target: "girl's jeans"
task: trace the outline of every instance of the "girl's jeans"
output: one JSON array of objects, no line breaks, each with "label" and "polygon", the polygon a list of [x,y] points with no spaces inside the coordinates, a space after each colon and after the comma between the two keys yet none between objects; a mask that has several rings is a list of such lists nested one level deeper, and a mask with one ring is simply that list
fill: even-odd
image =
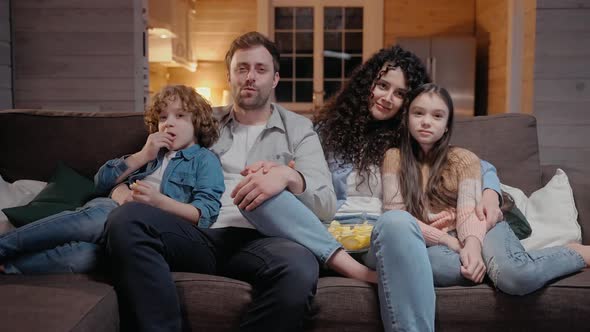
[{"label": "girl's jeans", "polygon": [[[500,222],[489,231],[484,239],[482,254],[487,270],[487,274],[498,289],[508,294],[515,295],[524,295],[539,289],[552,280],[578,271],[586,266],[584,259],[575,251],[563,246],[559,246],[526,252],[518,239],[506,222]],[[435,285],[440,287],[460,285],[473,285],[473,283],[461,275],[460,270],[461,263],[459,254],[444,246],[439,245],[428,247],[428,253],[432,267]]]}]

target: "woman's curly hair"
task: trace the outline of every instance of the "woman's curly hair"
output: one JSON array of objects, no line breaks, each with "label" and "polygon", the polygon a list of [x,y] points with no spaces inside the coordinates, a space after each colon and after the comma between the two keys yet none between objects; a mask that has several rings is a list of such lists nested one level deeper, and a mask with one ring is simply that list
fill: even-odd
[{"label": "woman's curly hair", "polygon": [[170,103],[175,101],[176,98],[180,98],[183,111],[193,114],[192,119],[194,129],[194,134],[199,145],[208,148],[214,144],[219,137],[218,121],[214,118],[211,105],[199,94],[193,88],[183,85],[170,85],[163,88],[153,96],[150,106],[146,110],[144,120],[150,134],[158,131],[159,115]]},{"label": "woman's curly hair", "polygon": [[332,98],[325,104],[316,116],[314,122],[327,158],[335,157],[342,164],[353,164],[354,168],[358,170],[363,179],[365,174],[370,174],[370,166],[380,167],[387,149],[397,146],[399,137],[398,129],[401,122],[402,109],[391,119],[383,121],[375,120],[370,112],[372,92],[376,82],[389,70],[396,68],[400,68],[404,75],[407,88],[410,91],[425,83],[431,81],[422,62],[416,55],[396,45],[391,47],[382,49],[363,64],[354,70],[348,83]]}]

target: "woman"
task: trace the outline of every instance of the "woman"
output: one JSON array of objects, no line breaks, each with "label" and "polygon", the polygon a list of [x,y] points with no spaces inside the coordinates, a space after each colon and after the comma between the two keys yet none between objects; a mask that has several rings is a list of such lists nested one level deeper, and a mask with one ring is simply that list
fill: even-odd
[{"label": "woman", "polygon": [[498,289],[511,295],[525,295],[542,287],[551,280],[577,271],[587,266],[590,261],[590,247],[575,243],[567,245],[526,252],[514,233],[505,221],[498,223],[488,231],[475,214],[475,207],[481,197],[480,162],[478,157],[466,149],[450,146],[453,124],[453,106],[451,98],[446,90],[434,84],[426,84],[411,92],[403,115],[400,147],[389,150],[386,154],[382,169],[384,209],[405,210],[409,213],[398,213],[396,222],[403,223],[417,219],[426,242],[434,276],[435,286],[469,285],[482,282],[487,270],[487,274]]}]

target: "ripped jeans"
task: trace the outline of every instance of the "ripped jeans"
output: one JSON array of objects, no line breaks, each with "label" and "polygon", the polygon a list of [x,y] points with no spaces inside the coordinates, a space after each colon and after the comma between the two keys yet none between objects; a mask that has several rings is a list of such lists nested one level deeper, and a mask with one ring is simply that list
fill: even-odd
[{"label": "ripped jeans", "polygon": [[[564,246],[559,246],[536,250],[527,252],[506,222],[500,222],[487,233],[483,243],[482,254],[487,269],[486,273],[497,288],[505,293],[513,295],[525,295],[535,291],[542,287],[552,280],[579,271],[587,265],[580,254]],[[461,263],[459,254],[443,245],[438,245],[427,248],[433,273],[434,285],[440,287],[463,285],[463,286],[474,285],[471,281],[463,277],[460,272]]]}]

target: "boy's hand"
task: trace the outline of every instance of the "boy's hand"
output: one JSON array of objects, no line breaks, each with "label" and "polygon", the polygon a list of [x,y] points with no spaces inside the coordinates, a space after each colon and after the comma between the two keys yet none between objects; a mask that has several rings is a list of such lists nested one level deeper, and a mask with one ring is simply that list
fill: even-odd
[{"label": "boy's hand", "polygon": [[132,197],[132,192],[125,183],[121,183],[116,187],[112,190],[111,197],[117,204],[122,205],[128,202],[133,200]]},{"label": "boy's hand", "polygon": [[131,185],[132,193],[132,200],[136,202],[140,202],[155,207],[160,207],[160,204],[165,196],[158,191],[158,190],[148,183],[143,181],[138,180]]},{"label": "boy's hand", "polygon": [[468,236],[465,240],[464,246],[459,252],[462,265],[460,269],[461,273],[465,278],[470,280],[476,283],[481,283],[485,275],[486,269],[481,253],[481,245],[480,240],[473,236]]},{"label": "boy's hand", "polygon": [[149,135],[143,148],[139,153],[143,158],[146,163],[157,158],[158,152],[163,148],[170,150],[174,141],[174,137],[170,133],[162,132],[156,132]]}]

